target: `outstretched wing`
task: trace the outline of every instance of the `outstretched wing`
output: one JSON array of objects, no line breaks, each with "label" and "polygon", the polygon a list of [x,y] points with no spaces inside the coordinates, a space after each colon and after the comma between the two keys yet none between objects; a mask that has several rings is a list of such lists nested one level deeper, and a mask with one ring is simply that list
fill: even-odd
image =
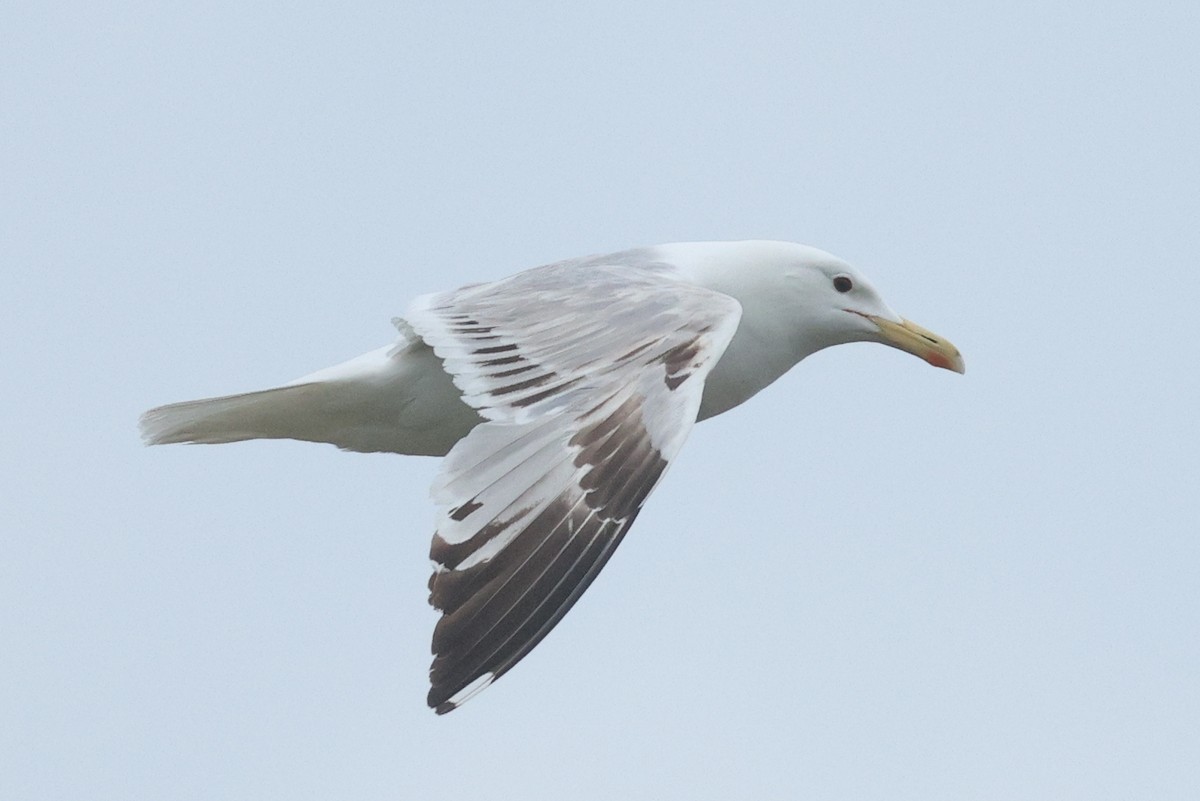
[{"label": "outstretched wing", "polygon": [[741,305],[728,296],[682,282],[663,265],[636,266],[599,262],[545,266],[501,281],[417,299],[406,319],[442,360],[466,400],[485,420],[450,451],[432,491],[441,513],[432,546],[431,604],[443,613],[434,633],[429,704],[440,714],[452,710],[503,674],[534,648],[572,606],[607,561],[686,438],[696,418],[706,375],[727,347],[740,319]]}]

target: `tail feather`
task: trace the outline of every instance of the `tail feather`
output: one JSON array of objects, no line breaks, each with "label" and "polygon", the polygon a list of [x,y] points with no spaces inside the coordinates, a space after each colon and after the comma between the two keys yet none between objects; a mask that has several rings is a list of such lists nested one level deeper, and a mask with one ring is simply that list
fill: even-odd
[{"label": "tail feather", "polygon": [[217,444],[260,438],[311,438],[322,425],[313,426],[321,403],[321,386],[314,382],[252,392],[165,405],[145,412],[139,422],[142,436],[147,445],[180,443]]},{"label": "tail feather", "polygon": [[418,455],[443,455],[480,421],[478,414],[461,400],[461,394],[432,350],[419,342],[402,341],[397,345],[387,346],[273,389],[165,405],[148,411],[140,419],[140,431],[146,444],[193,443],[215,444],[255,439],[290,439],[333,444],[342,449],[363,452],[387,452]]}]

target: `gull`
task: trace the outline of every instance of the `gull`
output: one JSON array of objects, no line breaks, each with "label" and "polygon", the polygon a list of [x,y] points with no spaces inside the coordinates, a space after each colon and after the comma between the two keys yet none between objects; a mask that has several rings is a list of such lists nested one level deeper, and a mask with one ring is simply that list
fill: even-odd
[{"label": "gull", "polygon": [[564,616],[605,565],[696,423],[739,406],[812,353],[843,342],[880,342],[915,355],[932,365],[963,374],[964,359],[950,342],[895,314],[863,274],[828,252],[785,241],[678,243],[573,259],[527,270],[504,279],[418,297],[394,323],[400,334],[395,343],[273,389],[161,406],[145,413],[139,422],[146,443],[215,443],[280,438],[329,443],[349,451],[445,456],[431,492],[439,515],[431,548],[430,603],[442,613],[433,633],[428,703],[439,715],[451,711],[504,674],[531,651]]}]

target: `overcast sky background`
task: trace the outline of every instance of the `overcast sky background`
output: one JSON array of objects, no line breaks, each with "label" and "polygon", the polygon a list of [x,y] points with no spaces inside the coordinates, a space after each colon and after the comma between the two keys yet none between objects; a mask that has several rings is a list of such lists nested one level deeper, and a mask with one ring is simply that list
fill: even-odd
[{"label": "overcast sky background", "polygon": [[[1200,366],[1196,314],[1200,299],[1200,6],[1194,3],[1005,3],[603,3],[588,10],[551,3],[332,5],[5,2],[0,8],[0,466],[0,797],[5,799],[448,798],[1194,799],[1200,780]],[[745,406],[699,427],[612,562],[574,610],[525,662],[461,710],[439,719],[424,706],[433,612],[425,603],[435,459],[357,455],[295,442],[144,449],[135,421],[151,405],[278,384],[391,341],[390,319],[414,296],[572,256],[671,240],[794,239],[835,252],[868,274],[896,310],[957,343],[969,367],[962,378],[882,346],[858,345],[820,352]]]}]

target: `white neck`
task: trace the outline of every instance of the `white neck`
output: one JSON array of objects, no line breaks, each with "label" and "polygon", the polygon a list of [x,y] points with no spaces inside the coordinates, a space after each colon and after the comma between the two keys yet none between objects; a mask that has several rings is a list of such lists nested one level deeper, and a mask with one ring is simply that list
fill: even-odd
[{"label": "white neck", "polygon": [[707,379],[698,419],[705,419],[724,412],[744,402],[784,374],[803,358],[828,344],[797,339],[797,329],[787,311],[779,308],[788,296],[780,291],[780,262],[828,255],[820,251],[791,243],[767,241],[746,242],[708,242],[665,245],[655,249],[662,260],[678,266],[682,275],[692,282],[735,298],[744,307],[741,322],[724,355]]}]

